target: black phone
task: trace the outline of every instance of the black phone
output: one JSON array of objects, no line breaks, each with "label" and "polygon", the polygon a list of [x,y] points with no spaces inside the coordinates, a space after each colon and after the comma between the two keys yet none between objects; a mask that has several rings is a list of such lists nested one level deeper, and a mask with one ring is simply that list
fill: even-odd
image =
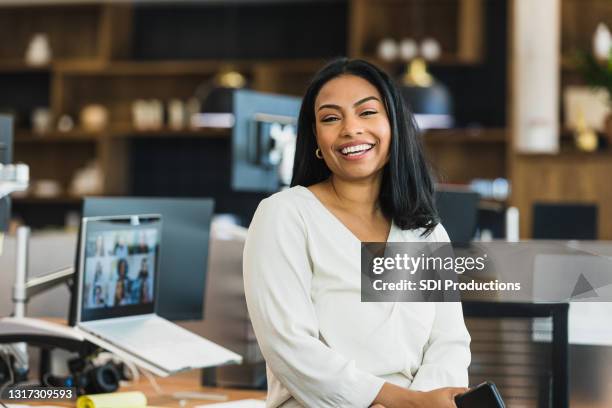
[{"label": "black phone", "polygon": [[505,405],[495,384],[491,382],[485,382],[454,398],[457,408],[505,408]]}]

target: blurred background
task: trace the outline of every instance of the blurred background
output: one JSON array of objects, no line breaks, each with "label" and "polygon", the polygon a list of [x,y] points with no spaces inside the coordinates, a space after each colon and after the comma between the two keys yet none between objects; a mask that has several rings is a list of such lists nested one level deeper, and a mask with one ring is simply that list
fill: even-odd
[{"label": "blurred background", "polygon": [[[235,222],[247,227],[258,203],[276,188],[248,188],[235,180],[236,107],[232,96],[240,89],[300,97],[314,73],[337,55],[366,59],[382,67],[398,81],[421,126],[423,142],[442,190],[478,193],[474,225],[467,236],[485,240],[509,237],[508,208],[516,238],[612,240],[612,101],[612,0],[276,0],[108,1],[0,0],[0,112],[12,115],[15,129],[13,159],[30,165],[30,189],[12,196],[11,229],[23,223],[37,230],[77,229],[83,196],[213,197],[217,214],[231,214]],[[540,345],[515,345],[531,341],[531,322],[497,322],[495,328],[511,332],[509,349],[486,343],[491,327],[474,321],[474,347],[482,353],[472,366],[472,378],[496,376],[512,407],[545,406],[550,359]],[[570,361],[572,406],[611,406],[612,396],[600,383],[612,381],[610,347],[573,346]],[[449,209],[461,218],[462,203]]]},{"label": "blurred background", "polygon": [[612,22],[612,2],[605,0],[546,0],[542,1],[466,0],[179,1],[0,1],[0,111],[15,116],[14,160],[31,165],[30,191],[13,198],[13,217],[35,228],[74,226],[83,195],[206,196],[216,198],[216,212],[239,214],[241,224],[246,226],[262,194],[231,189],[231,128],[225,123],[192,120],[196,113],[229,110],[227,87],[301,96],[311,76],[327,61],[338,56],[361,57],[376,63],[396,77],[419,118],[426,148],[441,183],[470,188],[481,193],[485,234],[502,237],[504,226],[495,221],[495,214],[512,205],[520,210],[520,238],[531,238],[534,233],[534,205],[581,204],[568,210],[586,218],[586,235],[602,239],[612,239],[612,196],[607,177],[611,170],[610,67],[606,67],[611,34],[605,24]]}]

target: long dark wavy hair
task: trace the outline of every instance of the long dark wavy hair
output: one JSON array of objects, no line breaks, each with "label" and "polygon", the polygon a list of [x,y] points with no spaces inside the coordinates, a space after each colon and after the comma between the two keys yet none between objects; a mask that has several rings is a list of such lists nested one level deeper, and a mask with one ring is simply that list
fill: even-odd
[{"label": "long dark wavy hair", "polygon": [[403,230],[424,228],[423,235],[428,235],[439,222],[434,200],[434,183],[429,166],[425,158],[419,132],[413,115],[408,108],[395,83],[384,71],[365,61],[357,59],[340,58],[329,63],[314,76],[303,98],[298,123],[296,148],[291,186],[299,185],[307,187],[325,180],[332,174],[324,161],[315,156],[317,145],[315,130],[315,100],[321,88],[329,81],[341,75],[353,75],[363,78],[376,87],[382,97],[389,120],[391,132],[390,151],[389,161],[383,169],[382,183],[379,198],[379,204],[383,214],[393,220],[396,225]]}]

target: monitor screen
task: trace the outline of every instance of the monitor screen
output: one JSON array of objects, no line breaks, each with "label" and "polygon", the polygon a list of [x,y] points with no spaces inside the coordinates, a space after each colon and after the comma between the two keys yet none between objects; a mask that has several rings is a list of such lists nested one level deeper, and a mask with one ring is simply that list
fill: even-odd
[{"label": "monitor screen", "polygon": [[297,97],[264,93],[247,90],[236,90],[233,96],[233,110],[235,122],[232,132],[232,188],[236,191],[265,192],[276,192],[284,185],[289,185],[293,166],[293,156],[295,149],[295,137],[298,117],[301,103],[301,99]]},{"label": "monitor screen", "polygon": [[161,220],[159,216],[134,216],[132,217],[111,217],[87,218],[83,220],[80,245],[80,263],[78,267],[81,321],[128,315],[150,313],[154,312],[156,289],[156,278],[160,251],[161,229]]},{"label": "monitor screen", "polygon": [[83,217],[144,214],[152,213],[161,215],[163,223],[159,273],[159,294],[157,298],[156,313],[169,320],[198,320],[203,318],[211,221],[213,213],[214,201],[208,198],[156,198],[134,197],[87,197],[83,203]]},{"label": "monitor screen", "polygon": [[[13,135],[13,124],[12,117],[0,114],[0,164],[10,164],[12,161]],[[2,198],[0,196],[0,233],[7,230],[10,216],[11,204],[9,196]]]}]

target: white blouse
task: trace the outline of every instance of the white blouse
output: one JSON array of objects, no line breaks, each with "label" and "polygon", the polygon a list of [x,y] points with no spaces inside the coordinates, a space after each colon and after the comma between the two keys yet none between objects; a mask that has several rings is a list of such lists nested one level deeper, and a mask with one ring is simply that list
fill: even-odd
[{"label": "white blouse", "polygon": [[[460,303],[361,303],[360,249],[362,243],[305,187],[297,186],[273,195],[261,202],[250,225],[243,258],[243,269],[246,299],[251,319],[259,345],[267,363],[268,387],[267,407],[369,407],[385,381],[411,389],[424,391],[447,386],[468,386],[467,368],[470,362],[470,338],[465,326]],[[446,231],[439,224],[427,238],[419,237],[420,230],[402,230],[392,224],[388,242],[449,241]]]}]

